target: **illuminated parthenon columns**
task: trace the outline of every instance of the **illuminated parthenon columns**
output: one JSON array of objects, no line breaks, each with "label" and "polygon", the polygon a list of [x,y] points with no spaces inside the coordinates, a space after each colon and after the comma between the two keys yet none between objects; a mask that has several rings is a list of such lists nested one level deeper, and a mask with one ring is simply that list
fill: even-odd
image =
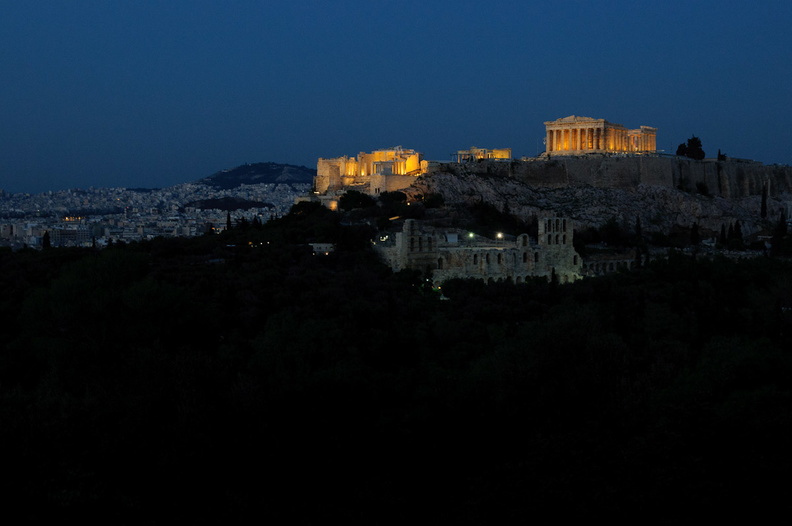
[{"label": "illuminated parthenon columns", "polygon": [[546,154],[551,155],[571,155],[588,153],[629,152],[651,152],[656,151],[656,128],[642,126],[638,129],[630,130],[619,124],[610,123],[604,119],[596,119],[585,117],[579,117],[575,115],[553,121],[545,122],[546,130]]}]

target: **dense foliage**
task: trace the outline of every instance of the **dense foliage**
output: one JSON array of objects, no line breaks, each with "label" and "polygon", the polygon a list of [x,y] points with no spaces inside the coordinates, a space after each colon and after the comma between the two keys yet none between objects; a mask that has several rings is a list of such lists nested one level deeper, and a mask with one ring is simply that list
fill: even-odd
[{"label": "dense foliage", "polygon": [[705,153],[702,147],[701,139],[694,135],[688,139],[686,143],[681,143],[678,147],[676,153],[677,156],[682,156],[697,160],[701,160],[705,158]]},{"label": "dense foliage", "polygon": [[[108,522],[234,522],[247,516],[287,523],[389,523],[394,522],[523,523],[546,516],[581,518],[607,514],[611,519],[647,522],[680,518],[752,515],[789,508],[786,485],[774,482],[792,474],[792,350],[792,275],[789,263],[769,258],[742,262],[700,260],[674,255],[638,272],[585,280],[566,287],[540,281],[517,286],[461,280],[446,283],[442,296],[412,272],[391,273],[371,253],[365,229],[343,228],[336,213],[305,204],[281,220],[195,239],[162,239],[98,251],[61,249],[0,253],[3,331],[0,352],[0,437],[7,458],[2,475],[6,512],[21,511],[30,522],[52,517]],[[340,249],[328,256],[313,255],[309,241],[336,241]]]}]

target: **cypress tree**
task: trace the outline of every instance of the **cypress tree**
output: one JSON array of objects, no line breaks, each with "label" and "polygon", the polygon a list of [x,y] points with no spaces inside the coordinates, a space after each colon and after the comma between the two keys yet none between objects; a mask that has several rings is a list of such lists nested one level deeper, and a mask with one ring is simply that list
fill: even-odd
[{"label": "cypress tree", "polygon": [[772,248],[771,253],[774,256],[782,255],[784,251],[783,248],[785,238],[787,234],[787,223],[785,211],[782,208],[780,215],[779,220],[774,229],[771,241]]},{"label": "cypress tree", "polygon": [[731,250],[742,250],[745,248],[743,239],[741,225],[738,219],[734,224],[729,226],[728,241],[728,248]]},{"label": "cypress tree", "polygon": [[763,220],[767,215],[767,203],[768,191],[767,182],[764,182],[762,189],[762,195],[760,215]]},{"label": "cypress tree", "polygon": [[786,213],[784,209],[782,209],[776,229],[780,237],[784,237],[787,233],[787,222]]}]

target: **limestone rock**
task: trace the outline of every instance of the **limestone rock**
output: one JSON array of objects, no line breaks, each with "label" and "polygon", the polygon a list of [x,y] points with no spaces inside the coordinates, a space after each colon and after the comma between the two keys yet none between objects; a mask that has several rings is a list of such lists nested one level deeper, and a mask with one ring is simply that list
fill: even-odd
[{"label": "limestone rock", "polygon": [[[465,173],[438,172],[420,177],[406,192],[413,197],[435,193],[442,194],[447,204],[472,204],[485,201],[503,210],[507,205],[510,212],[525,221],[532,216],[559,216],[574,219],[577,228],[597,227],[614,217],[625,225],[632,225],[639,216],[643,229],[648,232],[669,232],[675,227],[690,227],[695,221],[703,232],[718,233],[722,225],[740,221],[745,235],[758,232],[762,228],[760,216],[761,186],[757,195],[746,195],[731,199],[720,196],[709,197],[670,186],[639,183],[632,186],[599,187],[581,184],[573,185],[539,186],[527,183],[522,177]],[[775,219],[789,194],[768,198],[768,220]]]}]

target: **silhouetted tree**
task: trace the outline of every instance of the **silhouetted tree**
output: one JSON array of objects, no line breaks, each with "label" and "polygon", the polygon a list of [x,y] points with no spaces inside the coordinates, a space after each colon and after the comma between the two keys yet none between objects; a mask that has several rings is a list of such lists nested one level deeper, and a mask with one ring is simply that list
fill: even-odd
[{"label": "silhouetted tree", "polygon": [[240,230],[246,230],[249,228],[250,224],[248,220],[243,216],[236,221],[236,227]]},{"label": "silhouetted tree", "polygon": [[779,221],[776,227],[776,231],[779,235],[783,237],[787,234],[787,223],[786,210],[782,209],[780,214]]},{"label": "silhouetted tree", "polygon": [[686,153],[685,155],[690,158],[697,160],[701,160],[705,158],[705,153],[703,150],[701,141],[697,136],[692,136],[687,142]]},{"label": "silhouetted tree", "polygon": [[772,248],[771,253],[774,256],[783,255],[785,251],[785,240],[787,233],[787,223],[785,211],[782,208],[779,220],[773,229],[773,233],[771,243]]},{"label": "silhouetted tree", "polygon": [[742,250],[745,248],[740,221],[736,221],[732,228],[731,224],[730,226],[728,236],[728,248],[731,250]]},{"label": "silhouetted tree", "polygon": [[680,144],[677,149],[676,154],[678,156],[682,156],[697,160],[704,159],[705,153],[702,148],[702,144],[700,139],[694,135],[685,143]]},{"label": "silhouetted tree", "polygon": [[768,189],[766,181],[762,188],[762,196],[760,213],[760,217],[764,219],[767,215],[767,207]]},{"label": "silhouetted tree", "polygon": [[348,190],[339,200],[339,207],[343,210],[348,211],[357,208],[367,208],[375,205],[376,203],[372,197],[355,190]]},{"label": "silhouetted tree", "polygon": [[231,230],[232,228],[232,222],[230,212],[231,211],[227,212],[226,225],[226,230]]},{"label": "silhouetted tree", "polygon": [[382,192],[379,196],[379,201],[385,205],[392,205],[406,202],[407,198],[406,194],[397,190],[392,192]]},{"label": "silhouetted tree", "polygon": [[42,247],[43,249],[47,249],[51,248],[51,239],[49,231],[45,231],[42,238]]},{"label": "silhouetted tree", "polygon": [[726,229],[724,224],[722,224],[721,227],[719,239],[719,243],[723,246],[726,246],[727,242],[727,238]]},{"label": "silhouetted tree", "polygon": [[629,234],[626,235],[616,217],[611,217],[606,223],[601,226],[599,230],[602,241],[613,246],[622,246],[629,243]]},{"label": "silhouetted tree", "polygon": [[690,241],[692,245],[696,246],[700,244],[701,240],[700,238],[699,227],[697,223],[694,223],[691,228]]},{"label": "silhouetted tree", "polygon": [[426,208],[438,208],[442,207],[444,203],[444,199],[442,195],[438,193],[433,193],[426,195],[423,201]]}]

